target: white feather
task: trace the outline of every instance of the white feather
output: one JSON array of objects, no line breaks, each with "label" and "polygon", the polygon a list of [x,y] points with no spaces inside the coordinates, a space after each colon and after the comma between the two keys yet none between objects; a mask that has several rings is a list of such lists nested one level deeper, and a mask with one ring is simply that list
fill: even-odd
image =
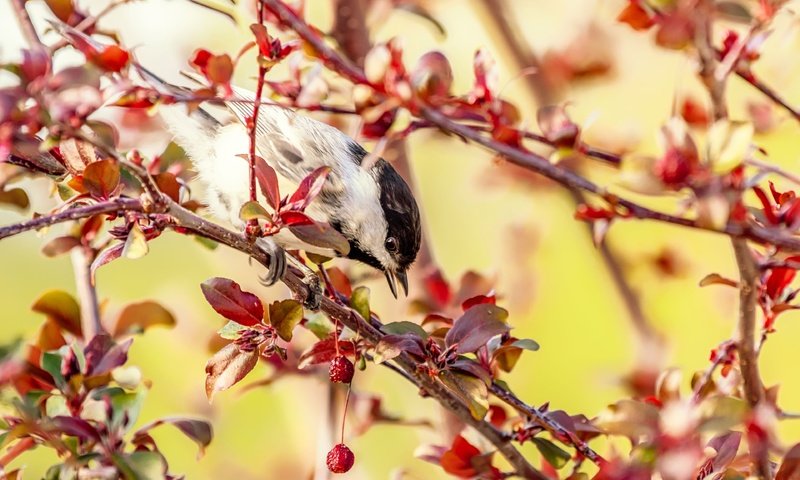
[{"label": "white feather", "polygon": [[[257,151],[278,173],[281,196],[290,195],[300,181],[317,168],[327,166],[332,169],[325,186],[327,191],[336,193],[341,205],[335,206],[327,205],[317,197],[305,212],[317,221],[328,222],[332,217],[339,219],[342,232],[348,238],[355,239],[385,266],[393,267],[395,262],[383,246],[387,230],[387,224],[379,201],[380,189],[372,173],[361,168],[352,158],[351,139],[335,128],[273,104],[263,104],[259,115],[257,133]],[[161,115],[175,139],[193,161],[201,181],[206,187],[205,201],[215,217],[241,228],[244,223],[238,218],[241,207],[249,198],[249,173],[247,161],[238,155],[246,155],[249,149],[249,135],[243,123],[253,104],[245,102],[230,102],[229,107],[239,121],[216,127],[208,125],[189,115],[183,105],[161,106]],[[331,256],[334,252],[305,244],[285,229],[273,238],[280,245],[288,249],[298,249]],[[253,99],[252,93],[237,89],[236,94],[245,99]]]}]

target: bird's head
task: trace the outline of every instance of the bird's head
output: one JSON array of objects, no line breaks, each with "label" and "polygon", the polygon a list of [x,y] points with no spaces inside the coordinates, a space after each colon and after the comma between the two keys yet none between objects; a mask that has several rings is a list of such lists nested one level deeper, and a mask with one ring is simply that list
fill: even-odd
[{"label": "bird's head", "polygon": [[421,227],[419,210],[411,190],[403,179],[387,161],[380,159],[370,169],[370,175],[379,189],[379,202],[381,215],[372,217],[360,227],[358,235],[350,239],[350,251],[348,257],[362,262],[384,272],[393,294],[397,298],[397,283],[408,294],[407,270],[415,260],[421,244]]}]

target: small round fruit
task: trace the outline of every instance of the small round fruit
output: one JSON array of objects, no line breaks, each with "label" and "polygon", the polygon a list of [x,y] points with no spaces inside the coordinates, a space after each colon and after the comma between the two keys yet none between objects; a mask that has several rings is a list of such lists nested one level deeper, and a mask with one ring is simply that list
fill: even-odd
[{"label": "small round fruit", "polygon": [[352,362],[344,356],[339,355],[333,359],[330,364],[329,375],[331,382],[338,383],[349,383],[352,381],[354,374],[354,366]]},{"label": "small round fruit", "polygon": [[326,459],[326,463],[329,470],[333,473],[344,473],[350,470],[353,466],[355,457],[352,451],[344,444],[341,443],[334,446],[328,453]]}]

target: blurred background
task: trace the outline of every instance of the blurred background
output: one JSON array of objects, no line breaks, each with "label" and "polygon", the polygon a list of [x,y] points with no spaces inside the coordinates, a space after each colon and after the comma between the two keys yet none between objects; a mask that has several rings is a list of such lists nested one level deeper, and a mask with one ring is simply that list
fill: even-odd
[{"label": "blurred background", "polygon": [[[541,351],[526,354],[506,381],[528,403],[594,416],[609,404],[629,394],[628,380],[671,366],[683,370],[686,392],[692,373],[707,367],[709,351],[731,335],[736,314],[736,290],[720,287],[698,288],[698,281],[711,271],[736,278],[736,270],[727,238],[646,222],[617,222],[606,238],[641,302],[646,319],[665,342],[643,341],[583,223],[573,220],[575,203],[566,191],[542,180],[503,167],[482,149],[429,131],[410,136],[409,153],[433,255],[447,278],[455,284],[470,269],[496,279],[499,303],[509,309],[516,336],[536,339]],[[155,329],[135,340],[130,359],[152,383],[140,422],[171,414],[193,414],[212,419],[216,437],[204,457],[198,460],[193,444],[168,428],[154,433],[174,472],[195,479],[229,478],[250,479],[308,478],[320,456],[318,440],[325,417],[326,377],[287,377],[270,386],[245,391],[239,386],[221,394],[209,406],[203,388],[209,341],[224,322],[204,301],[198,284],[211,276],[231,277],[266,300],[286,297],[281,286],[266,290],[257,283],[258,270],[240,254],[220,248],[212,252],[189,238],[167,233],[151,244],[150,254],[140,260],[119,260],[99,271],[98,288],[109,316],[131,301],[154,299],[167,306],[178,320],[175,329]],[[510,16],[548,69],[566,64],[575,75],[557,98],[570,103],[569,114],[585,128],[584,141],[609,149],[657,154],[656,131],[686,97],[706,104],[692,65],[684,53],[657,48],[650,33],[638,33],[614,20],[625,0],[514,0]],[[375,41],[402,37],[408,67],[426,50],[442,50],[452,62],[457,94],[471,88],[473,53],[482,46],[493,52],[500,66],[503,95],[521,107],[521,115],[534,130],[537,104],[482,0],[433,0],[422,3],[446,31],[405,11],[396,11],[372,33]],[[232,9],[239,23],[185,1],[146,0],[121,6],[103,21],[142,62],[168,78],[174,78],[196,47],[235,54],[250,37],[248,25],[254,20],[245,4]],[[0,343],[35,333],[41,318],[28,308],[42,291],[55,287],[75,292],[69,258],[46,259],[39,251],[44,239],[29,233],[0,242]],[[355,468],[341,479],[445,478],[441,469],[413,458],[417,445],[440,442],[436,430],[379,424],[360,437],[347,440],[357,457]],[[781,383],[779,402],[789,412],[800,412],[800,378],[790,374],[800,333],[798,313],[783,314],[760,359],[765,384]],[[786,15],[779,20],[755,71],[790,100],[800,104],[797,20]],[[355,390],[381,395],[385,409],[404,418],[437,420],[441,416],[434,401],[420,399],[413,387],[388,370],[372,366],[355,377]],[[796,172],[798,124],[778,111],[770,113],[775,126],[756,138],[774,163]],[[372,291],[372,307],[386,322],[420,318],[408,312],[408,300],[393,300],[382,278],[367,282]],[[24,43],[8,0],[0,0],[0,62],[16,58]],[[736,78],[729,88],[731,117],[745,120],[765,105],[761,95]],[[46,181],[24,184],[33,202],[28,212],[0,210],[0,223],[7,224],[55,206]],[[590,177],[649,205],[677,213],[676,197],[654,201],[618,188],[615,170],[592,163]],[[38,478],[55,459],[42,451],[24,455],[15,465],[27,465],[26,478]],[[331,24],[330,1],[308,0],[308,20],[324,30]],[[157,129],[129,139],[145,151],[159,153],[169,140]],[[252,88],[255,63],[244,60],[237,70],[237,84]],[[780,428],[785,440],[799,437],[800,425],[786,422]],[[43,7],[33,0],[29,7],[35,23],[44,29]],[[251,383],[271,372],[261,364],[243,384]],[[84,2],[92,12],[103,8],[105,1]],[[534,449],[527,445],[523,451],[535,457]]]}]

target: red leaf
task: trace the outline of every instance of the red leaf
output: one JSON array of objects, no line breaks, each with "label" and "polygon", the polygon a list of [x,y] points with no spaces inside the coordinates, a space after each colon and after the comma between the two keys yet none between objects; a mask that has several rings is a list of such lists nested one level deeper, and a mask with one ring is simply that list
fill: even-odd
[{"label": "red leaf", "polygon": [[204,73],[206,69],[208,62],[212,55],[208,50],[202,49],[197,49],[193,54],[191,59],[190,64],[194,66]]},{"label": "red leaf", "polygon": [[95,197],[102,199],[107,199],[113,195],[120,185],[120,169],[118,164],[113,160],[101,160],[87,165],[83,173],[82,183],[89,193]]},{"label": "red leaf", "polygon": [[105,334],[99,334],[91,339],[84,349],[85,365],[86,370],[89,374],[93,371],[109,351],[114,347],[115,343],[109,335]]},{"label": "red leaf", "polygon": [[22,51],[23,56],[23,60],[20,66],[23,75],[26,81],[30,82],[46,75],[50,72],[51,66],[51,62],[50,57],[46,50],[39,48],[34,49],[26,49]]},{"label": "red leaf", "polygon": [[685,98],[681,106],[681,117],[691,126],[703,127],[708,125],[710,118],[707,110],[695,100],[691,98]]},{"label": "red leaf", "polygon": [[200,286],[207,301],[217,313],[228,319],[245,326],[252,326],[262,322],[263,315],[263,306],[259,298],[254,294],[242,291],[238,283],[226,278],[216,277],[205,281]]},{"label": "red leaf", "polygon": [[81,244],[79,239],[73,236],[61,236],[50,241],[42,247],[42,253],[48,257],[54,257],[60,255],[69,251],[73,248]]},{"label": "red leaf", "polygon": [[707,445],[717,451],[715,458],[711,459],[712,471],[717,472],[723,472],[735,458],[740,444],[742,436],[741,432],[732,431],[725,434],[716,436],[710,440]]},{"label": "red leaf", "polygon": [[[298,364],[298,368],[302,369],[312,365],[330,362],[337,354],[336,342],[332,336],[319,341],[300,356]],[[338,342],[338,350],[339,354],[353,356],[355,353],[353,343],[349,342]]]},{"label": "red leaf", "polygon": [[436,308],[444,308],[449,304],[452,298],[452,292],[450,286],[446,280],[445,280],[441,271],[438,269],[425,277],[424,282],[427,292],[430,297],[436,304]]},{"label": "red leaf", "polygon": [[87,374],[96,375],[101,375],[110,372],[114,369],[125,364],[127,360],[127,353],[132,343],[132,339],[128,339],[128,340],[120,344],[113,345],[102,357],[96,365],[89,371],[89,363],[87,357]]},{"label": "red leaf", "polygon": [[422,339],[416,335],[408,333],[397,335],[392,334],[384,336],[378,343],[375,348],[375,362],[380,363],[390,360],[405,352],[421,358],[425,357]]},{"label": "red leaf", "polygon": [[580,131],[579,126],[572,121],[567,114],[564,106],[557,105],[540,108],[537,112],[537,121],[541,130],[544,135],[554,146],[570,148],[574,147],[577,141]]},{"label": "red leaf", "polygon": [[306,225],[313,225],[315,222],[303,213],[296,211],[285,211],[280,213],[280,217],[283,224],[287,226]]},{"label": "red leaf", "polygon": [[324,166],[315,170],[303,179],[297,189],[290,198],[288,203],[291,209],[303,211],[308,205],[319,193],[324,185],[325,181],[331,170],[330,167]]},{"label": "red leaf", "polygon": [[800,444],[795,444],[786,454],[776,475],[775,480],[800,480]]},{"label": "red leaf", "polygon": [[503,407],[498,405],[490,405],[488,415],[488,421],[497,428],[502,429],[508,417],[507,413]]},{"label": "red leaf", "polygon": [[265,26],[261,24],[256,23],[251,25],[250,28],[255,37],[257,46],[259,47],[259,51],[262,56],[267,57],[271,57],[271,53],[270,44],[271,44],[270,37]]},{"label": "red leaf", "polygon": [[352,293],[352,286],[348,277],[342,270],[337,267],[326,268],[331,283],[337,292],[339,292],[349,298]]},{"label": "red leaf", "polygon": [[469,310],[472,306],[483,304],[489,304],[496,305],[496,294],[492,293],[488,295],[479,295],[469,298],[462,303],[462,310],[465,311]]},{"label": "red leaf", "polygon": [[[780,222],[775,213],[774,209],[767,196],[765,192],[760,188],[760,187],[756,186],[752,188],[754,192],[762,204],[762,210],[766,219],[770,224],[774,225],[778,225]],[[770,188],[774,188],[772,184]],[[775,196],[774,191],[772,196]]]},{"label": "red leaf", "polygon": [[638,1],[630,1],[628,5],[623,9],[617,17],[617,21],[627,24],[636,31],[646,30],[653,26],[655,22],[651,15],[640,5]]},{"label": "red leaf", "polygon": [[229,85],[233,72],[233,62],[229,55],[225,54],[212,56],[208,60],[205,73],[207,77],[212,83],[224,85]]},{"label": "red leaf", "polygon": [[154,179],[159,190],[176,202],[180,202],[180,184],[174,174],[167,172],[162,172],[155,176]]},{"label": "red leaf", "polygon": [[123,242],[116,245],[108,248],[107,248],[98,255],[92,263],[90,269],[91,282],[94,283],[97,269],[106,264],[121,257],[125,245]]},{"label": "red leaf", "polygon": [[494,336],[508,332],[510,328],[504,321],[509,313],[503,309],[492,304],[480,304],[471,308],[455,321],[453,326],[445,337],[445,342],[448,347],[458,344],[457,353],[464,353],[473,352],[485,344]]},{"label": "red leaf", "polygon": [[277,210],[280,202],[280,195],[277,175],[274,169],[260,156],[256,156],[255,169],[257,180],[262,193],[266,199],[268,203],[273,209]]},{"label": "red leaf", "polygon": [[[765,283],[765,288],[767,296],[774,300],[778,298],[794,278],[797,272],[795,269],[788,267],[775,267],[768,271]],[[795,256],[787,258],[787,261],[794,262],[800,261],[800,257]]]},{"label": "red leaf", "polygon": [[472,458],[480,455],[480,451],[459,434],[455,439],[451,448],[442,455],[440,462],[443,469],[449,474],[464,478],[471,478],[475,476],[479,473],[472,465]]},{"label": "red leaf", "polygon": [[119,72],[130,62],[130,55],[127,51],[116,45],[108,45],[104,50],[89,57],[90,61],[102,69],[109,72]]},{"label": "red leaf", "polygon": [[795,191],[780,192],[775,188],[774,184],[771,180],[769,183],[770,187],[770,191],[773,197],[775,202],[782,206],[783,204],[788,202],[796,197]]},{"label": "red leaf", "polygon": [[100,437],[96,429],[88,422],[81,418],[65,416],[55,416],[50,421],[50,430],[55,432],[64,434],[68,436],[77,437],[83,440],[100,440]]}]

